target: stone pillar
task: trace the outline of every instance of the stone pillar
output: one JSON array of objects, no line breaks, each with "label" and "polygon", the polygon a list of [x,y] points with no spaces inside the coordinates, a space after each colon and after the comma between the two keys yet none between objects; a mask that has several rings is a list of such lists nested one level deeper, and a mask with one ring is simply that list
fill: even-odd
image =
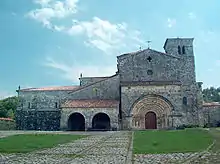
[{"label": "stone pillar", "polygon": [[67,126],[68,120],[67,114],[64,109],[61,109],[61,113],[60,124],[60,128],[61,130],[65,130],[68,129],[68,124]]}]

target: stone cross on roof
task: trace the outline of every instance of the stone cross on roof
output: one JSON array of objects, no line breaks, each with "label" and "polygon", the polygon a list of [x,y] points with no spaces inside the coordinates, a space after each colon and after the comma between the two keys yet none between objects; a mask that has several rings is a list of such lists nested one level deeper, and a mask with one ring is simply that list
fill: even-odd
[{"label": "stone cross on roof", "polygon": [[147,41],[148,45],[148,50],[150,47],[150,43],[153,42],[149,40]]}]

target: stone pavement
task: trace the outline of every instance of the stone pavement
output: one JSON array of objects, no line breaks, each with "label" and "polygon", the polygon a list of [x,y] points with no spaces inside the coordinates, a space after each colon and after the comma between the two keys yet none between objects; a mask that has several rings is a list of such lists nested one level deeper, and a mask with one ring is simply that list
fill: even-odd
[{"label": "stone pavement", "polygon": [[61,144],[53,148],[41,150],[26,154],[0,154],[0,164],[58,164],[62,163],[69,164],[120,164],[171,164],[176,163],[183,164],[220,164],[220,152],[212,152],[208,150],[198,153],[183,153],[161,154],[136,154],[132,156],[133,143],[132,136],[132,132],[67,132],[30,132],[32,131],[21,132],[23,131],[15,132],[0,133],[0,137],[3,136],[26,133],[50,133],[73,134],[77,134],[86,135],[90,134],[91,136],[77,140],[76,141],[64,144]]},{"label": "stone pavement", "polygon": [[61,144],[53,148],[41,150],[26,154],[18,154],[14,155],[12,154],[8,155],[4,154],[5,155],[0,155],[0,164],[31,164],[35,163],[40,164],[58,164],[62,163],[69,164],[110,164],[130,164],[132,159],[131,146],[131,142],[132,138],[131,132],[109,132],[105,133],[100,133],[100,135],[95,135],[80,139],[73,142],[65,144]]}]

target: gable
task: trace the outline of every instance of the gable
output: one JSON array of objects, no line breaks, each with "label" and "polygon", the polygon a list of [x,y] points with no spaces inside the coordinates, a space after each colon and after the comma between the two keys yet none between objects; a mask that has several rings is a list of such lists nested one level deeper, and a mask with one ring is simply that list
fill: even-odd
[{"label": "gable", "polygon": [[121,76],[122,81],[174,81],[178,80],[178,70],[179,62],[181,58],[177,57],[167,54],[150,49],[146,49],[146,50],[135,52],[137,53],[131,53],[122,55],[117,57],[118,59],[118,67],[119,73]]}]

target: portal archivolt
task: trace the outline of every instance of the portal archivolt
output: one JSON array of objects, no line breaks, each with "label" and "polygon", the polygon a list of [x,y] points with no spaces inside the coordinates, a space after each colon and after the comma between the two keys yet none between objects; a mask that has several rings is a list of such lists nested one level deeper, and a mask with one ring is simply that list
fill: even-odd
[{"label": "portal archivolt", "polygon": [[[148,95],[143,98],[135,103],[133,107],[132,114],[132,127],[134,128],[143,129],[148,128],[146,129],[162,128],[166,128],[170,126],[171,126],[170,123],[169,117],[173,108],[172,104],[167,100],[161,96],[155,95]],[[153,113],[155,114],[151,116],[154,117],[156,116],[156,118],[146,117],[147,113]],[[146,119],[150,119],[152,121],[150,121]],[[153,119],[156,122],[152,122]],[[156,123],[156,127],[155,125]]]}]

